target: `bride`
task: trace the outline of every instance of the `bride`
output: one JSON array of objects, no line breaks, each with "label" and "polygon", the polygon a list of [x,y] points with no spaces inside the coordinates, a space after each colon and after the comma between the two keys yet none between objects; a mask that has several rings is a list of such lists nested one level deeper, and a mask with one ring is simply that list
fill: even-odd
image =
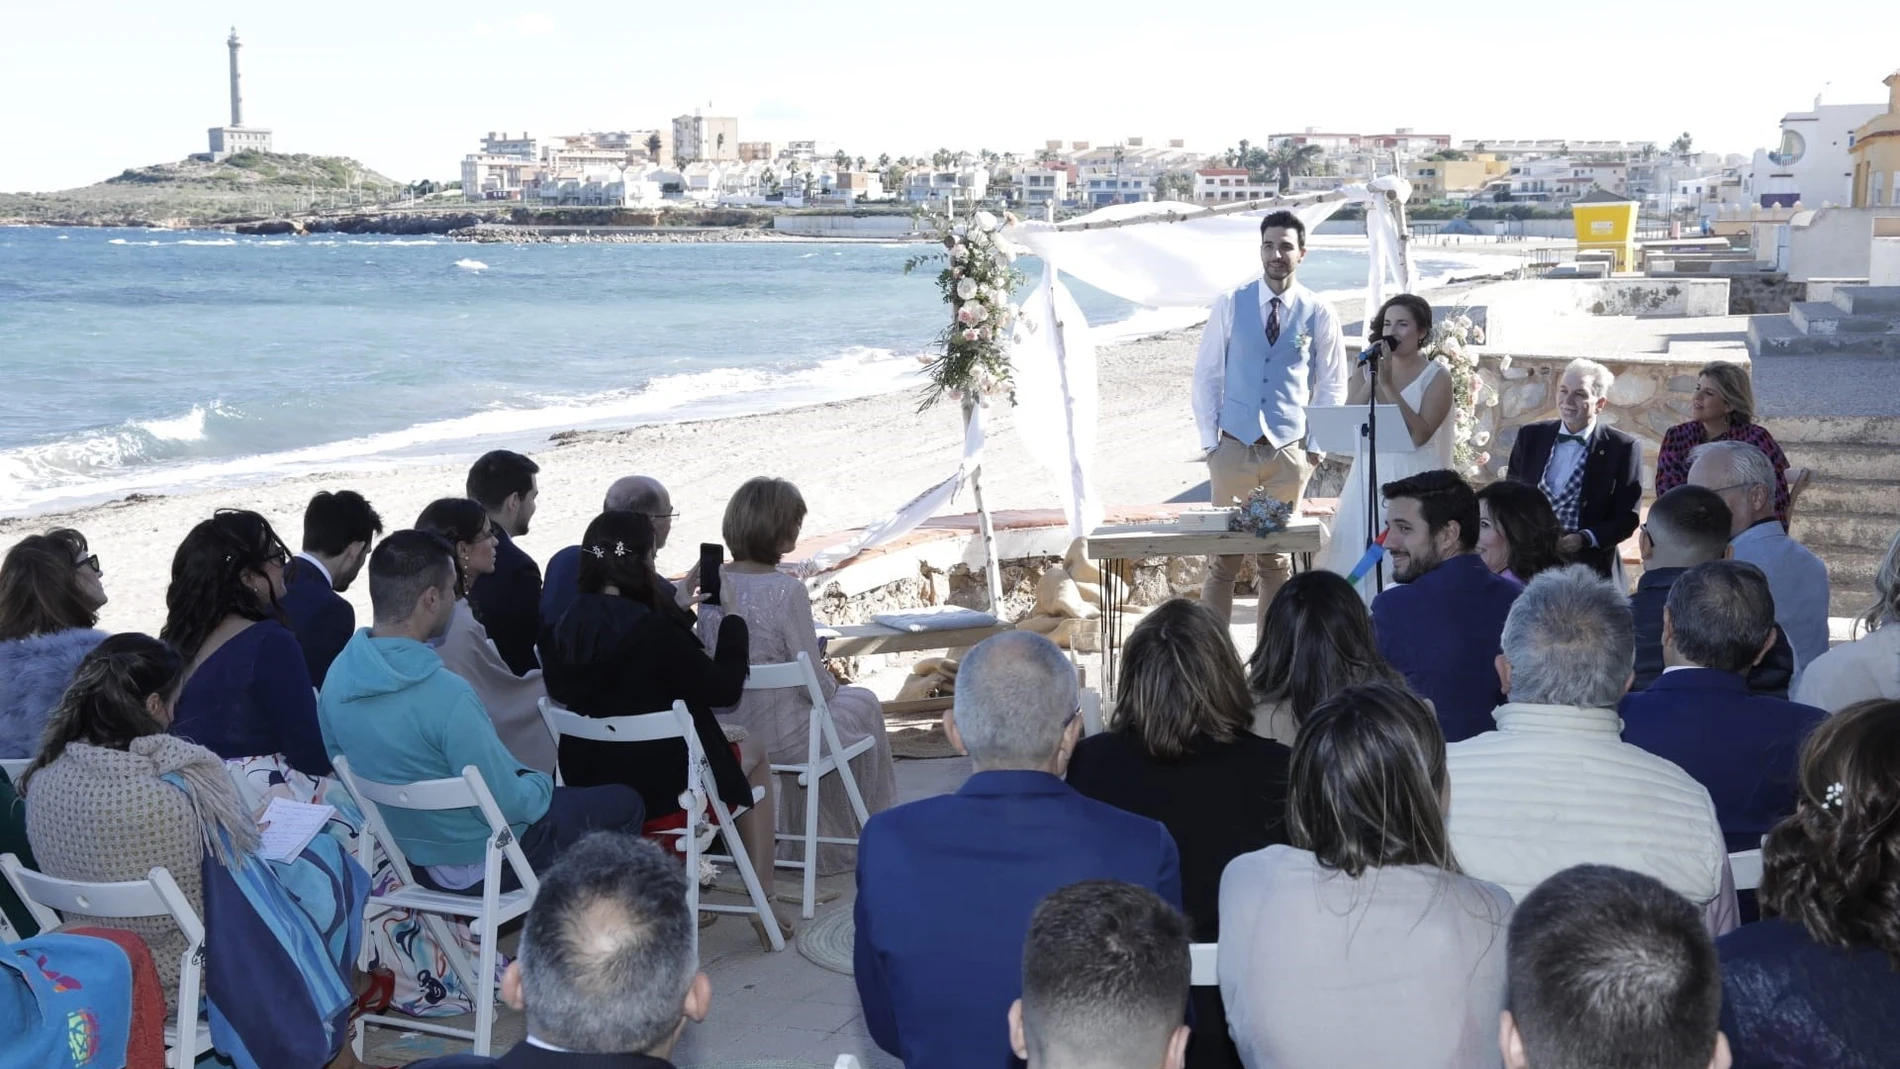
[{"label": "bride", "polygon": [[[1420,349],[1431,335],[1433,313],[1430,304],[1414,294],[1399,294],[1385,302],[1371,321],[1370,338],[1391,338],[1377,378],[1377,404],[1396,406],[1402,415],[1409,440],[1380,440],[1376,474],[1382,485],[1420,472],[1452,468],[1453,428],[1449,418],[1454,397],[1449,370],[1424,356]],[[1342,575],[1348,574],[1366,550],[1365,456],[1362,438],[1342,489],[1339,508],[1321,566]],[[1373,388],[1366,366],[1361,364],[1349,383],[1348,404],[1365,405]],[[1370,574],[1358,584],[1362,596],[1368,603],[1378,591]],[[1375,532],[1385,529],[1385,509],[1382,497],[1377,503]],[[1385,570],[1386,582],[1392,581],[1389,564]]]}]

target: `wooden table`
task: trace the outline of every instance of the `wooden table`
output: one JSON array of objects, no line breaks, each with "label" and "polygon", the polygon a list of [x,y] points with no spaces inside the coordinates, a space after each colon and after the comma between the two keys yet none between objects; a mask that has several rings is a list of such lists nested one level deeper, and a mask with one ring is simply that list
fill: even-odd
[{"label": "wooden table", "polygon": [[[1263,537],[1249,532],[1186,530],[1172,524],[1150,524],[1101,527],[1089,532],[1084,554],[1110,572],[1119,561],[1154,558],[1284,553],[1296,555],[1301,570],[1311,568],[1311,555],[1322,547],[1321,523],[1316,518],[1296,517],[1282,530]],[[1104,578],[1102,590],[1102,624],[1103,690],[1112,699],[1116,684],[1115,658],[1122,631],[1120,596],[1116,584]]]},{"label": "wooden table", "polygon": [[961,649],[975,646],[988,637],[1012,629],[1007,625],[916,631],[908,631],[871,623],[854,625],[822,626],[818,628],[819,637],[826,639],[825,656],[842,658],[911,651]]}]

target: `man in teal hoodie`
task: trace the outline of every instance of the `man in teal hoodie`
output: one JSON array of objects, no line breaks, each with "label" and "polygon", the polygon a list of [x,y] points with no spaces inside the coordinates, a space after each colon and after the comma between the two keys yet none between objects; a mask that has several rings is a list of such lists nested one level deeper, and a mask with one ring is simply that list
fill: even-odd
[{"label": "man in teal hoodie", "polygon": [[[328,755],[346,757],[353,774],[379,783],[398,784],[459,776],[464,766],[475,765],[534,868],[539,871],[589,831],[600,829],[640,833],[645,811],[638,791],[624,784],[584,788],[554,787],[549,776],[520,764],[502,744],[487,713],[470,684],[446,669],[428,641],[444,634],[455,612],[456,572],[449,548],[434,536],[412,530],[393,533],[375,548],[368,566],[374,626],[357,631],[330,668],[318,702],[320,726]],[[437,890],[480,894],[488,827],[478,809],[426,812],[384,808],[385,821],[413,867],[418,881]],[[504,866],[504,891],[519,885],[511,868]]]}]

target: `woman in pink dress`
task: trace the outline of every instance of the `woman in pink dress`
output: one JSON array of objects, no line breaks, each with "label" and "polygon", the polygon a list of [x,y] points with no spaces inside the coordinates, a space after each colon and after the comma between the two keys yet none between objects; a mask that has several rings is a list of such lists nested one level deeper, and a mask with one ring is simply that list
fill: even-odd
[{"label": "woman in pink dress", "polygon": [[[721,567],[722,608],[700,605],[700,637],[716,636],[724,611],[744,617],[750,627],[750,662],[755,665],[788,662],[805,652],[813,663],[841,742],[846,747],[868,736],[877,742],[849,764],[869,814],[890,807],[895,793],[893,759],[879,699],[866,688],[839,685],[824,666],[808,592],[801,580],[778,570],[780,560],[795,547],[807,509],[800,493],[790,481],[758,476],[742,485],[727,505],[721,529],[733,562]],[[718,712],[722,720],[742,727],[762,741],[771,762],[781,764],[806,762],[811,701],[802,690],[749,690],[738,705]],[[832,774],[821,779],[819,836],[856,837],[861,830],[840,778]],[[804,834],[805,795],[793,776],[779,776],[778,831],[789,836]],[[849,870],[855,863],[854,847],[824,844],[817,853],[822,876]],[[803,844],[781,841],[778,854],[782,860],[801,860]],[[681,589],[697,586],[697,575],[689,575]]]}]

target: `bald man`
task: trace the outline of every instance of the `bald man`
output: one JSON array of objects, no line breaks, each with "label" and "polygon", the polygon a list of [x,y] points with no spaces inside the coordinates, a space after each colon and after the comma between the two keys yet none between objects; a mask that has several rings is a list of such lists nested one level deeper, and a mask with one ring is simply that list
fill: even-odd
[{"label": "bald man", "polygon": [[[657,479],[640,474],[617,479],[607,490],[602,511],[621,510],[638,512],[648,516],[654,527],[656,550],[665,548],[676,513],[667,490]],[[557,622],[577,596],[581,546],[573,545],[558,551],[547,565],[541,604],[541,619],[550,626]],[[662,576],[656,576],[662,594],[669,598],[676,598],[675,586]]]}]

